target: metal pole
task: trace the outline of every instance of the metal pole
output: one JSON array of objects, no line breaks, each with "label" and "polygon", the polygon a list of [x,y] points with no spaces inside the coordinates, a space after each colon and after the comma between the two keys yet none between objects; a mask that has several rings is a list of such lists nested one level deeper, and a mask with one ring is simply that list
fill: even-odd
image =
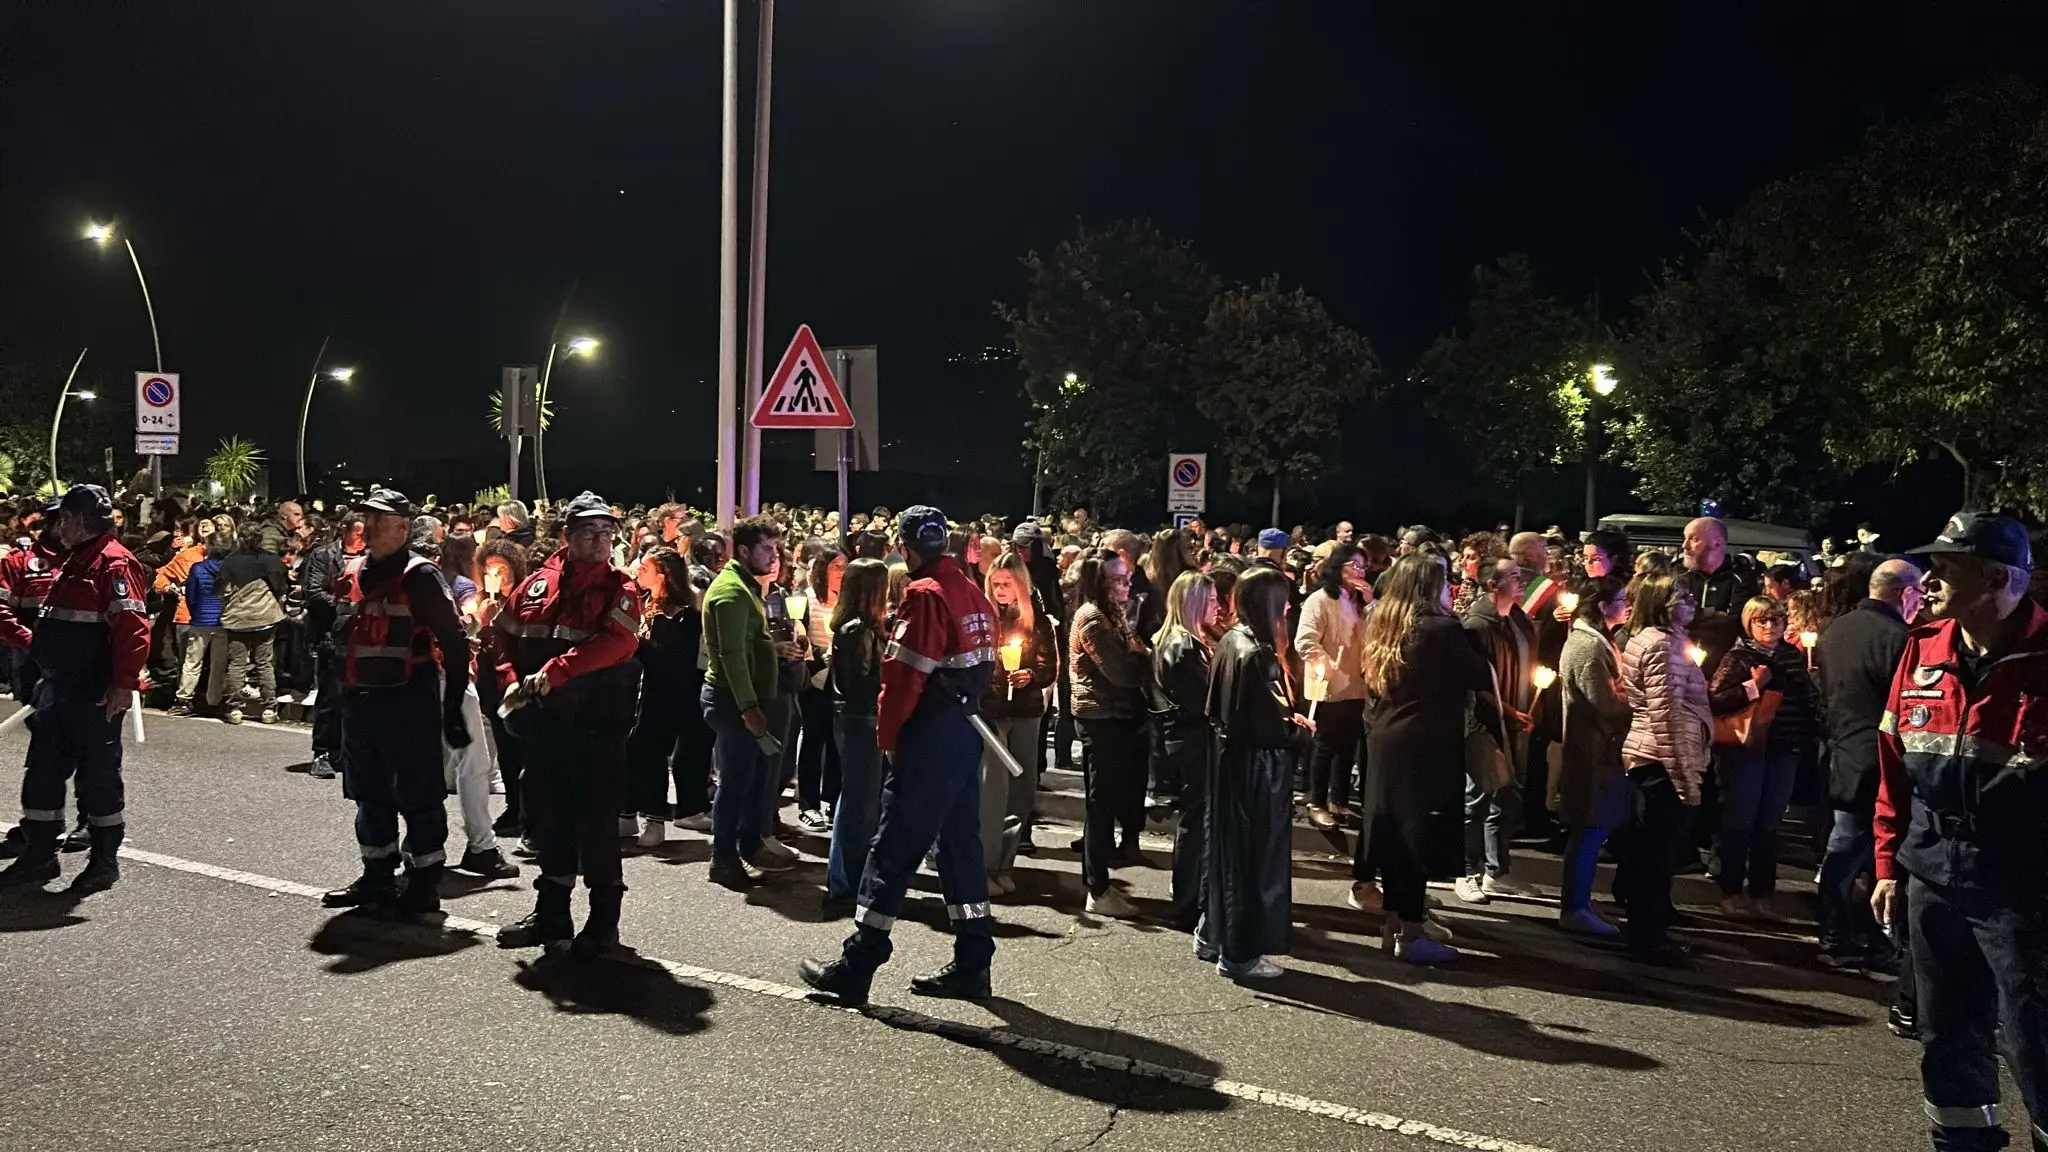
[{"label": "metal pole", "polygon": [[738,241],[737,226],[738,174],[738,96],[739,0],[724,0],[721,186],[719,359],[717,469],[717,520],[721,531],[729,531],[733,523],[736,498],[738,435],[738,350],[736,346],[738,311]]},{"label": "metal pole", "polygon": [[1037,458],[1034,479],[1032,505],[1032,515],[1035,520],[1042,516],[1042,504],[1046,451],[1042,443]]},{"label": "metal pole", "polygon": [[[759,402],[763,386],[767,241],[774,0],[759,0],[751,227],[749,242],[748,304],[746,346],[748,377],[745,409],[750,415]],[[761,431],[749,421],[744,428],[746,470],[742,490],[742,505],[747,516],[757,515],[760,509]]]},{"label": "metal pole", "polygon": [[58,434],[66,401],[71,393],[71,386],[87,352],[87,348],[82,348],[80,354],[66,378],[53,419],[50,436],[49,457],[51,476],[51,490],[53,495],[62,495],[62,488],[58,477],[57,454]]},{"label": "metal pole", "polygon": [[[837,502],[840,530],[840,545],[843,554],[850,537],[850,472],[852,467],[853,429],[841,429],[838,434]],[[835,374],[850,405],[853,387],[849,370],[850,357],[843,349],[835,352]]]},{"label": "metal pole", "polygon": [[[160,374],[164,371],[162,361],[160,340],[152,301],[144,274],[133,244],[124,235],[123,243],[131,259],[143,297],[151,330],[156,372]],[[161,455],[151,454],[150,461],[152,495],[160,497],[162,493]],[[55,479],[53,467],[53,485]]]},{"label": "metal pole", "polygon": [[544,370],[537,389],[534,406],[534,429],[536,472],[536,498],[541,501],[547,501],[547,490],[544,467],[543,414],[545,407],[552,366],[559,343],[551,340]]},{"label": "metal pole", "polygon": [[1585,435],[1586,440],[1583,521],[1585,533],[1590,533],[1597,527],[1596,504],[1597,467],[1598,451],[1596,440],[1599,428],[1598,410],[1600,401],[1597,391],[1588,388],[1589,402],[1587,411]]},{"label": "metal pole", "polygon": [[302,413],[297,442],[297,464],[298,496],[310,496],[307,481],[305,445],[311,403],[325,349],[331,339],[331,333],[325,336],[315,359],[302,406]]},{"label": "metal pole", "polygon": [[519,498],[520,437],[515,433],[508,436],[509,452],[508,483],[508,500],[516,502]]}]

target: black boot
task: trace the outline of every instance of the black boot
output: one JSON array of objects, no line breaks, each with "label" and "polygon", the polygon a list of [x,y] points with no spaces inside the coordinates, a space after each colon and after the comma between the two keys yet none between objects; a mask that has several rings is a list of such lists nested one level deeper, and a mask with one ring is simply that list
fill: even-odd
[{"label": "black boot", "polygon": [[124,827],[119,824],[109,827],[91,827],[90,834],[92,843],[91,856],[85,868],[66,889],[69,894],[75,896],[88,895],[110,889],[119,879],[118,850],[123,839]]},{"label": "black boot", "polygon": [[90,829],[82,817],[79,824],[70,831],[64,840],[61,849],[65,852],[86,851],[94,845]]},{"label": "black boot", "polygon": [[868,1004],[872,974],[857,972],[841,957],[827,962],[806,959],[800,963],[799,974],[804,983],[814,989],[832,996],[841,1004],[850,1007],[860,1007]]},{"label": "black boot", "polygon": [[991,996],[989,968],[963,969],[956,960],[933,972],[915,977],[911,983],[911,990],[916,994],[930,997],[972,1000],[985,1000]]},{"label": "black boot", "polygon": [[571,951],[578,957],[587,959],[599,957],[618,944],[622,899],[626,890],[624,886],[593,888],[589,890],[589,914],[583,927],[577,934]]},{"label": "black boot", "polygon": [[10,859],[20,856],[26,845],[26,834],[22,826],[17,824],[6,832],[4,838],[0,838],[0,858]]},{"label": "black boot", "polygon": [[398,893],[392,867],[386,858],[375,861],[365,861],[363,874],[347,887],[327,892],[320,898],[323,906],[334,908],[347,908],[385,904],[395,899]]},{"label": "black boot", "polygon": [[406,881],[398,898],[397,907],[402,914],[417,915],[433,914],[440,911],[439,883],[443,870],[443,865],[435,864],[430,866],[408,868],[406,875]]},{"label": "black boot", "polygon": [[38,888],[59,876],[61,870],[57,860],[58,845],[64,827],[60,821],[24,820],[20,826],[25,834],[21,854],[0,874],[0,888]]},{"label": "black boot", "polygon": [[550,880],[536,880],[537,900],[535,910],[519,920],[504,926],[497,932],[496,941],[500,948],[523,948],[539,946],[553,952],[568,945],[574,932],[570,906],[571,888]]}]

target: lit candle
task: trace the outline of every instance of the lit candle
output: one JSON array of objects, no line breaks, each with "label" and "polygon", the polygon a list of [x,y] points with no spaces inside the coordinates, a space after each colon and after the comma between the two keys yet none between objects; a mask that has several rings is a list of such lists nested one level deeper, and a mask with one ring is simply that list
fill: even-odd
[{"label": "lit candle", "polygon": [[1817,631],[1810,629],[1800,631],[1799,636],[1801,646],[1810,651],[1817,642],[1818,636]]},{"label": "lit candle", "polygon": [[1686,655],[1696,665],[1703,665],[1707,655],[1706,649],[1694,644],[1686,647]]},{"label": "lit candle", "polygon": [[789,618],[794,621],[803,622],[807,632],[808,597],[801,593],[790,593],[785,596],[784,601],[785,610]]},{"label": "lit candle", "polygon": [[1538,665],[1533,672],[1533,681],[1536,688],[1539,692],[1549,689],[1555,682],[1557,678],[1556,670],[1546,666]]},{"label": "lit candle", "polygon": [[[1013,636],[1002,645],[1000,653],[1002,665],[1006,673],[1014,673],[1021,668],[1023,641],[1022,636]],[[1006,699],[1014,699],[1014,683],[1006,683]]]},{"label": "lit candle", "polygon": [[1579,604],[1579,596],[1575,593],[1567,591],[1561,593],[1558,598],[1559,607],[1568,615],[1575,613]]},{"label": "lit candle", "polygon": [[1304,688],[1304,694],[1309,703],[1307,718],[1313,724],[1319,702],[1328,698],[1329,686],[1326,662],[1319,658],[1310,665]]}]

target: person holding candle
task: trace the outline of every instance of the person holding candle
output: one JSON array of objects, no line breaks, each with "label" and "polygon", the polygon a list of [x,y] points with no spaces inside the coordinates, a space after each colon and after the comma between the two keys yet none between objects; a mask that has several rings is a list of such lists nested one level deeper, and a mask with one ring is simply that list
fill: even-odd
[{"label": "person holding candle", "polygon": [[807,678],[796,693],[799,729],[796,768],[799,828],[814,835],[828,832],[831,824],[824,808],[840,793],[840,763],[835,745],[832,700],[827,684],[827,664],[832,638],[830,622],[847,563],[847,556],[834,545],[812,540],[818,551],[809,568],[806,583],[810,595],[800,598],[793,594],[786,601],[786,608],[808,640]]},{"label": "person holding candle", "polygon": [[1211,791],[1212,735],[1205,712],[1213,644],[1220,635],[1217,625],[1219,610],[1215,579],[1199,571],[1183,571],[1168,591],[1165,623],[1153,639],[1153,677],[1162,709],[1161,724],[1166,754],[1182,784],[1174,846],[1172,884],[1173,922],[1182,929],[1197,932],[1197,955],[1204,955],[1199,929],[1206,851],[1207,800]]},{"label": "person holding candle", "polygon": [[1294,645],[1310,676],[1323,682],[1327,691],[1317,706],[1314,745],[1308,768],[1307,810],[1310,822],[1319,829],[1330,830],[1351,813],[1348,804],[1351,781],[1364,741],[1365,688],[1356,671],[1361,660],[1366,610],[1372,597],[1364,551],[1352,543],[1335,545],[1317,570],[1318,588],[1303,603]]},{"label": "person holding candle", "polygon": [[1720,883],[1724,914],[1779,920],[1771,904],[1776,885],[1778,828],[1786,812],[1800,770],[1814,750],[1818,734],[1816,699],[1805,653],[1785,640],[1787,617],[1784,605],[1760,594],[1744,605],[1741,616],[1744,635],[1722,660],[1711,681],[1709,704],[1715,716],[1735,714],[1758,700],[1766,689],[1782,696],[1761,748],[1727,748],[1719,762],[1722,798]]},{"label": "person holding candle", "polygon": [[1506,725],[1510,781],[1498,790],[1484,793],[1468,787],[1465,811],[1465,870],[1454,891],[1462,902],[1484,904],[1494,897],[1515,898],[1532,896],[1532,891],[1511,879],[1510,845],[1523,820],[1522,789],[1526,780],[1531,714],[1536,697],[1537,631],[1520,602],[1525,589],[1523,570],[1512,557],[1494,560],[1484,574],[1483,594],[1465,613],[1464,623],[1491,664]]},{"label": "person holding candle", "polygon": [[[1130,591],[1130,569],[1121,554],[1105,548],[1080,561],[1069,648],[1072,703],[1083,741],[1086,794],[1082,853],[1088,912],[1122,919],[1136,916],[1136,908],[1109,884],[1116,827],[1129,808],[1133,789],[1143,796],[1148,754],[1144,715],[1150,672],[1145,643],[1131,632],[1126,610]],[[1126,840],[1126,849],[1137,851],[1135,835]]]},{"label": "person holding candle", "polygon": [[1283,573],[1255,568],[1235,585],[1239,623],[1219,642],[1207,689],[1205,713],[1220,742],[1206,812],[1207,866],[1204,872],[1204,916],[1197,932],[1197,957],[1215,956],[1218,974],[1233,980],[1268,979],[1285,973],[1269,957],[1288,954],[1291,929],[1291,780],[1311,722],[1297,712],[1299,695],[1285,664],[1288,582]]},{"label": "person holding candle", "polygon": [[980,824],[984,863],[990,874],[990,891],[1006,895],[1016,891],[1011,873],[1021,839],[1028,831],[1043,749],[1041,722],[1047,689],[1054,685],[1057,646],[1052,619],[1036,598],[1025,559],[1015,550],[1005,550],[987,575],[983,589],[997,612],[996,631],[1001,672],[992,677],[981,701],[981,714],[1024,772],[1013,778],[1001,758],[985,747],[981,759]]},{"label": "person holding candle", "polygon": [[1599,937],[1619,935],[1617,928],[1591,910],[1591,895],[1601,847],[1611,830],[1628,824],[1632,791],[1623,763],[1622,746],[1634,715],[1623,695],[1615,636],[1628,617],[1627,584],[1615,575],[1582,581],[1571,593],[1576,606],[1571,630],[1561,654],[1559,673],[1562,721],[1562,754],[1557,784],[1558,816],[1569,830],[1563,862],[1559,924],[1568,933]]},{"label": "person holding candle", "polygon": [[1620,661],[1625,698],[1634,713],[1621,752],[1632,789],[1630,831],[1624,839],[1620,873],[1626,882],[1619,893],[1628,908],[1627,941],[1631,954],[1647,962],[1682,966],[1688,953],[1667,938],[1672,916],[1670,892],[1676,849],[1686,833],[1686,809],[1700,806],[1700,784],[1711,750],[1712,721],[1706,683],[1700,667],[1686,655],[1687,630],[1698,610],[1687,583],[1669,572],[1637,577],[1629,592],[1629,637]]}]

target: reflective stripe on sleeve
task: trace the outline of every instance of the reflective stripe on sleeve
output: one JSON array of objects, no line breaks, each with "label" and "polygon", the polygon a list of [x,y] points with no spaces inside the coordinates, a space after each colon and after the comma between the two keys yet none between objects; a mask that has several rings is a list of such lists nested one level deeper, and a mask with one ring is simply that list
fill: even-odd
[{"label": "reflective stripe on sleeve", "polygon": [[1897,734],[1897,721],[1896,714],[1890,711],[1885,711],[1882,716],[1879,727],[1881,733],[1893,735]]},{"label": "reflective stripe on sleeve", "polygon": [[45,618],[67,622],[105,625],[105,619],[101,613],[80,609],[57,607],[45,607],[42,612]]},{"label": "reflective stripe on sleeve", "polygon": [[353,649],[353,655],[359,659],[392,659],[407,660],[414,654],[410,648],[389,646],[366,646]]},{"label": "reflective stripe on sleeve", "polygon": [[[588,639],[594,634],[587,630],[561,625],[550,625],[540,622],[525,626],[509,620],[500,620],[499,625],[509,636],[532,639],[552,639],[579,642]],[[628,631],[635,631],[634,626],[629,622],[624,625]],[[615,611],[614,616],[624,615]]]},{"label": "reflective stripe on sleeve", "polygon": [[883,915],[875,912],[868,906],[861,906],[856,909],[854,917],[856,923],[884,932],[890,931],[896,921],[895,917]]},{"label": "reflective stripe on sleeve", "polygon": [[1941,1107],[1931,1102],[1923,1102],[1926,1117],[1937,1126],[1948,1128],[1994,1128],[1998,1126],[1997,1105]]},{"label": "reflective stripe on sleeve", "polygon": [[613,608],[608,614],[609,619],[615,623],[626,632],[636,634],[638,630],[638,625],[626,612]]},{"label": "reflective stripe on sleeve", "polygon": [[964,904],[947,904],[946,910],[950,920],[958,921],[988,918],[990,914],[990,905],[986,902]]},{"label": "reflective stripe on sleeve", "polygon": [[2024,767],[2033,761],[2024,752],[2011,746],[1973,736],[1909,731],[1899,734],[1905,753],[1940,756],[1956,756],[2002,767]]},{"label": "reflective stripe on sleeve", "polygon": [[936,670],[939,666],[938,662],[892,639],[885,649],[885,659],[892,660],[905,664],[923,673],[928,674]]},{"label": "reflective stripe on sleeve", "polygon": [[109,617],[118,612],[125,612],[144,613],[147,609],[142,601],[131,599],[117,599],[110,602],[106,613]]}]

